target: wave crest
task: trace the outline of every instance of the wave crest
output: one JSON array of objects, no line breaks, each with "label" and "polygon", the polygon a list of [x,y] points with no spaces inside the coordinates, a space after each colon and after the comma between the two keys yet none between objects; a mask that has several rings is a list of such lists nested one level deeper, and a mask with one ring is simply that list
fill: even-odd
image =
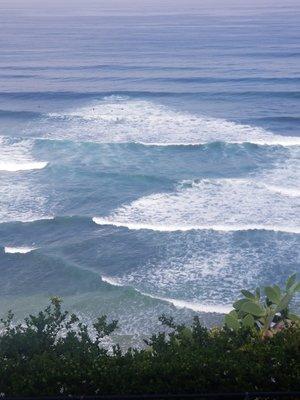
[{"label": "wave crest", "polygon": [[99,225],[111,225],[117,227],[122,227],[127,228],[131,230],[151,230],[161,232],[174,232],[179,231],[184,232],[194,230],[210,230],[222,232],[246,231],[252,230],[262,230],[278,232],[293,233],[300,233],[300,228],[294,227],[285,226],[263,225],[248,224],[246,225],[192,225],[163,225],[157,224],[135,223],[125,222],[113,220],[106,218],[93,217],[94,222]]},{"label": "wave crest", "polygon": [[[183,300],[164,297],[159,296],[148,293],[144,293],[137,289],[134,290],[145,296],[165,302],[170,303],[177,308],[181,309],[182,308],[187,308],[192,310],[196,312],[213,313],[221,313],[219,314],[227,313],[232,310],[232,305],[213,304],[197,303]],[[114,278],[105,276],[101,276],[102,281],[114,286],[125,286],[125,284],[120,283],[119,280]]]},{"label": "wave crest", "polygon": [[48,164],[47,162],[34,160],[32,156],[33,141],[29,140],[24,140],[5,137],[0,137],[0,171],[4,171],[13,172],[31,170],[41,169],[45,168]]},{"label": "wave crest", "polygon": [[36,170],[45,168],[48,164],[47,162],[22,162],[1,162],[0,160],[0,171],[15,172],[21,171]]},{"label": "wave crest", "polygon": [[34,247],[10,247],[8,246],[4,248],[4,252],[9,254],[13,254],[17,253],[22,254],[26,254],[35,250],[37,249]]}]

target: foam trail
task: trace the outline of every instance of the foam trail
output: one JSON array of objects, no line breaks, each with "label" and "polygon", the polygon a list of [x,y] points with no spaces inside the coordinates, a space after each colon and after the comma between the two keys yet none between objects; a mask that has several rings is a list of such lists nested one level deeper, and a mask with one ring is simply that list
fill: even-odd
[{"label": "foam trail", "polygon": [[4,252],[6,253],[13,254],[17,253],[24,254],[31,252],[37,249],[33,247],[32,248],[28,247],[8,247],[8,246],[4,248]]},{"label": "foam trail", "polygon": [[118,227],[123,227],[127,228],[131,230],[149,230],[161,232],[173,232],[180,231],[185,232],[193,230],[210,230],[222,232],[249,231],[247,230],[262,230],[278,232],[295,233],[300,233],[300,228],[295,227],[283,226],[261,225],[239,225],[235,226],[231,225],[230,226],[220,225],[183,225],[179,226],[173,225],[167,225],[169,226],[151,224],[135,223],[129,223],[118,221],[111,220],[104,218],[94,217],[93,220],[96,224],[101,225],[112,225]]},{"label": "foam trail", "polygon": [[27,214],[21,216],[19,213],[10,213],[12,214],[7,217],[3,217],[0,213],[0,224],[5,223],[17,222],[18,223],[30,223],[45,220],[54,220],[55,216],[47,216],[39,215],[35,216],[31,215],[29,211],[28,210]]},{"label": "foam trail", "polygon": [[193,147],[204,145],[209,143],[218,142],[226,142],[234,144],[239,144],[250,143],[262,146],[288,146],[286,147],[299,146],[300,144],[300,139],[297,137],[289,137],[274,135],[275,136],[268,139],[253,139],[249,138],[244,140],[234,139],[226,141],[227,140],[215,139],[205,141],[193,142],[166,142],[168,143],[160,142],[147,142],[137,141],[133,143],[138,143],[144,146],[163,147],[190,147],[195,146]]},{"label": "foam trail", "polygon": [[21,171],[36,170],[45,168],[48,164],[47,162],[27,162],[23,163],[5,162],[0,162],[0,171],[4,171],[13,172]]},{"label": "foam trail", "polygon": [[[181,300],[164,297],[158,296],[143,292],[135,288],[136,291],[145,296],[170,303],[177,308],[187,308],[197,312],[214,313],[218,313],[222,314],[230,312],[232,309],[232,305],[225,305],[203,304],[197,303]],[[105,276],[101,276],[101,280],[114,286],[127,286],[122,284],[116,279],[109,277]]]},{"label": "foam trail", "polygon": [[118,286],[120,287],[125,286],[123,285],[118,282],[118,280],[114,279],[114,278],[102,275],[101,277],[102,281],[114,286]]},{"label": "foam trail", "polygon": [[56,218],[53,216],[45,216],[41,215],[43,216],[31,217],[29,217],[25,219],[19,218],[21,219],[16,218],[15,220],[14,218],[14,222],[30,223],[45,220],[53,220]]}]

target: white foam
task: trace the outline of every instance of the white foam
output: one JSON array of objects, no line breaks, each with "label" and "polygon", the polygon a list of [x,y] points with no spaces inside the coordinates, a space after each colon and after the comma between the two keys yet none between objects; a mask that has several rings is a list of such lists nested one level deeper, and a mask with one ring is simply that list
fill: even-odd
[{"label": "white foam", "polygon": [[[53,216],[41,215],[37,216],[33,215],[26,215],[24,218],[15,216],[13,220],[15,222],[29,223],[46,220],[54,220],[55,217]],[[9,219],[7,222],[10,221]]]},{"label": "white foam", "polygon": [[42,169],[46,167],[48,163],[41,161],[35,161],[32,156],[32,152],[33,142],[30,140],[24,140],[8,138],[0,136],[0,171],[4,171],[13,172],[31,170]]},{"label": "white foam", "polygon": [[0,222],[20,221],[24,222],[36,220],[49,217],[44,212],[49,213],[49,206],[47,206],[47,200],[45,192],[45,187],[37,181],[36,177],[31,174],[24,179],[24,175],[16,172],[20,171],[25,171],[39,169],[46,167],[47,162],[36,161],[33,156],[34,141],[25,139],[26,140],[0,136],[0,170],[1,174],[0,197]]},{"label": "white foam", "polygon": [[300,145],[300,138],[276,135],[261,128],[232,122],[222,119],[196,115],[186,112],[177,111],[170,108],[150,101],[123,98],[108,97],[103,101],[99,101],[88,106],[69,111],[62,114],[49,114],[49,118],[56,125],[49,137],[54,135],[75,140],[101,142],[107,143],[116,142],[135,142],[147,145],[195,145],[218,141],[237,143],[249,142],[264,145],[275,145],[294,146]]},{"label": "white foam", "polygon": [[276,186],[270,185],[266,185],[267,189],[272,191],[276,193],[278,193],[291,197],[299,197],[300,195],[300,190],[298,189]]},{"label": "white foam", "polygon": [[213,304],[208,304],[196,303],[180,300],[163,297],[148,295],[150,294],[143,294],[163,301],[166,301],[174,305],[175,307],[180,308],[187,308],[197,312],[214,313],[218,313],[222,314],[230,312],[233,309],[231,305]]},{"label": "white foam", "polygon": [[300,196],[300,148],[289,148],[289,157],[284,162],[276,164],[276,167],[271,170],[261,173],[260,179],[267,189],[275,193],[278,193],[285,196],[294,198]]},{"label": "white foam", "polygon": [[0,160],[0,171],[7,171],[11,172],[22,171],[33,170],[42,169],[46,167],[48,163],[46,162],[24,162],[26,163],[18,162],[1,162]]},{"label": "white foam", "polygon": [[300,200],[296,197],[292,198],[269,190],[261,183],[254,179],[250,180],[232,179],[205,179],[188,186],[180,185],[174,193],[161,193],[143,197],[114,211],[111,215],[104,217],[94,217],[93,222],[103,225],[108,224],[131,229],[150,229],[160,231],[186,231],[194,229],[224,231],[255,230],[253,229],[279,231],[293,233],[300,233]]},{"label": "white foam", "polygon": [[[136,288],[135,290],[145,296],[155,299],[170,303],[177,308],[187,308],[197,312],[214,313],[221,313],[221,314],[230,312],[232,309],[232,305],[212,304],[204,304],[175,299],[164,297],[154,295],[147,293],[142,292]],[[100,278],[105,282],[110,284],[114,286],[124,286],[126,285],[121,283],[116,279],[111,277],[103,276]]]},{"label": "white foam", "polygon": [[16,253],[25,254],[33,251],[37,249],[34,247],[8,247],[8,246],[4,248],[5,253],[9,253],[14,254]]},{"label": "white foam", "polygon": [[150,234],[150,244],[156,243],[160,251],[154,254],[145,263],[133,265],[129,270],[120,271],[114,279],[118,284],[132,287],[137,289],[142,293],[158,294],[165,299],[178,299],[190,303],[190,307],[200,305],[230,305],[240,296],[240,290],[247,288],[251,290],[258,286],[266,285],[266,277],[273,276],[275,270],[279,281],[283,282],[287,274],[292,274],[294,266],[289,261],[298,259],[299,238],[295,235],[288,237],[267,232],[252,232],[248,234],[229,233],[225,234],[209,231],[196,231],[183,234],[171,234],[156,238]]},{"label": "white foam", "polygon": [[118,280],[111,277],[105,276],[102,275],[101,277],[102,281],[114,286],[124,286],[118,282]]},{"label": "white foam", "polygon": [[294,233],[300,233],[300,228],[294,227],[285,226],[263,225],[256,225],[252,224],[242,225],[227,225],[229,226],[221,225],[166,225],[138,223],[129,223],[112,220],[105,218],[94,217],[93,220],[96,224],[101,225],[112,225],[118,227],[123,227],[127,228],[131,230],[151,230],[161,232],[174,232],[179,231],[184,232],[194,230],[212,230],[222,232],[246,231],[251,230],[263,230],[279,232]]}]

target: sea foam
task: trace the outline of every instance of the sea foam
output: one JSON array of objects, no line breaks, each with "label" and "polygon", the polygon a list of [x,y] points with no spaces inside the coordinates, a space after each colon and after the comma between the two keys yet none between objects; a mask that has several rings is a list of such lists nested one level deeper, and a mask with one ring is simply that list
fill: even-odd
[{"label": "sea foam", "polygon": [[181,183],[173,193],[159,193],[143,197],[119,208],[108,216],[94,217],[93,222],[102,225],[112,225],[134,229],[148,229],[167,232],[168,231],[208,230],[225,231],[256,230],[268,230],[292,233],[300,233],[300,224],[299,217],[295,216],[295,209],[300,208],[300,199],[296,197],[289,197],[284,194],[271,191],[265,185],[264,181],[260,182],[255,179],[204,179],[195,181],[188,185]]},{"label": "sea foam", "polygon": [[46,162],[1,162],[0,160],[0,171],[16,172],[19,171],[35,170],[42,169],[46,167],[48,163]]},{"label": "sea foam", "polygon": [[14,172],[31,170],[42,169],[46,167],[48,163],[43,161],[37,161],[33,159],[32,154],[32,150],[34,143],[30,140],[26,140],[3,137],[0,136],[0,171]]},{"label": "sea foam", "polygon": [[90,105],[61,113],[50,113],[47,118],[55,124],[55,129],[47,136],[83,141],[88,141],[109,143],[118,142],[116,143],[132,142],[155,146],[196,145],[219,141],[234,143],[240,143],[249,142],[261,145],[271,145],[296,146],[300,145],[300,138],[296,137],[276,135],[262,128],[233,122],[228,120],[184,112],[150,101],[118,97],[108,97],[104,100],[95,102]]},{"label": "sea foam", "polygon": [[10,247],[8,246],[4,248],[5,253],[15,254],[16,253],[25,254],[33,251],[37,249],[34,247]]},{"label": "sea foam", "polygon": [[227,225],[229,226],[223,225],[167,225],[135,223],[129,223],[123,222],[102,218],[94,217],[93,220],[96,224],[101,225],[111,225],[117,227],[122,227],[127,228],[131,230],[149,230],[161,232],[176,232],[178,231],[185,232],[193,230],[210,230],[222,232],[248,231],[255,230],[262,230],[278,232],[295,233],[300,233],[300,228],[287,226],[261,225],[248,224],[246,225]]}]

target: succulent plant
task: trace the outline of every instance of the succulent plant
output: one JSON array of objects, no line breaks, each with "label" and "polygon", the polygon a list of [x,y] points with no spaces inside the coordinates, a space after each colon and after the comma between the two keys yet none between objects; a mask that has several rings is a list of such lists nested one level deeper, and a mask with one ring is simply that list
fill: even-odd
[{"label": "succulent plant", "polygon": [[237,330],[243,328],[255,328],[261,333],[262,337],[270,337],[280,330],[294,322],[300,325],[300,317],[290,312],[289,307],[291,301],[296,293],[300,291],[300,281],[296,281],[296,274],[292,274],[287,280],[284,291],[278,285],[268,286],[264,288],[265,296],[261,297],[261,292],[258,287],[254,293],[247,290],[242,290],[243,298],[236,301],[233,305],[234,310],[225,316],[225,325],[230,329]]}]

